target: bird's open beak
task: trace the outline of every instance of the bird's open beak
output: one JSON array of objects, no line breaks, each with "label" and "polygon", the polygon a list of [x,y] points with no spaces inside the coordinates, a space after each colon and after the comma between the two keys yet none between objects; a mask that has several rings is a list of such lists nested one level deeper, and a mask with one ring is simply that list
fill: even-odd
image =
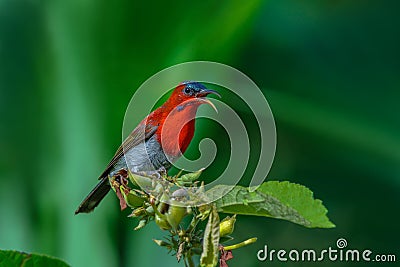
[{"label": "bird's open beak", "polygon": [[210,94],[213,94],[217,95],[220,99],[221,97],[221,96],[217,91],[209,89],[205,89],[201,90],[201,91],[197,93],[196,97],[204,97]]},{"label": "bird's open beak", "polygon": [[196,98],[199,102],[203,102],[205,104],[209,104],[218,114],[218,111],[214,104],[208,99],[206,98],[205,97],[210,94],[214,94],[221,98],[221,96],[217,91],[209,89],[204,89],[197,93],[197,98]]}]

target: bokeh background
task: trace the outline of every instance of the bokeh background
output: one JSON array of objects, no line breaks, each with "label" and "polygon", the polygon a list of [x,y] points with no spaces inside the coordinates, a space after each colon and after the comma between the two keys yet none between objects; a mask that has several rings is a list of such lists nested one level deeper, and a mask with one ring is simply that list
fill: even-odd
[{"label": "bokeh background", "polygon": [[[69,1],[1,0],[0,5],[0,204],[0,248],[43,253],[59,257],[74,266],[177,266],[175,259],[153,243],[150,239],[163,237],[163,232],[152,225],[137,232],[133,231],[136,222],[120,212],[115,198],[111,193],[96,211],[89,215],[73,216],[74,210],[91,188],[120,143],[123,117],[130,98],[138,86],[156,72],[174,64],[194,60],[216,61],[230,65],[244,72],[260,86],[269,102],[276,120],[278,139],[276,157],[268,179],[297,182],[310,187],[329,209],[329,217],[338,226],[334,229],[306,229],[291,223],[264,218],[238,218],[236,236],[238,241],[254,236],[259,238],[257,244],[235,251],[230,266],[282,266],[279,262],[258,262],[256,252],[266,244],[273,249],[312,248],[317,250],[334,247],[338,238],[346,238],[350,248],[370,249],[375,253],[397,254],[399,259],[400,131],[399,105],[400,93],[400,22],[398,1],[301,1],[291,0],[203,2],[197,3],[162,1],[150,3],[122,0],[113,1],[73,0]],[[195,138],[210,136],[218,143],[226,141],[217,126],[204,120]],[[347,266],[351,263],[325,261],[317,266]],[[197,155],[197,146],[193,143],[188,154]],[[249,116],[246,109],[237,107],[242,117]],[[289,263],[284,266],[308,266],[309,263]],[[224,160],[223,149],[217,157]],[[220,169],[217,161],[211,168]]]}]

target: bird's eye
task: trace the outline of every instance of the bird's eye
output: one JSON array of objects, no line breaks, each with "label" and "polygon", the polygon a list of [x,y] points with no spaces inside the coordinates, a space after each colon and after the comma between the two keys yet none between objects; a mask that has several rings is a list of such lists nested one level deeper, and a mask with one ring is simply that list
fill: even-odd
[{"label": "bird's eye", "polygon": [[191,89],[188,87],[186,87],[184,91],[185,93],[185,94],[189,95],[191,93]]}]

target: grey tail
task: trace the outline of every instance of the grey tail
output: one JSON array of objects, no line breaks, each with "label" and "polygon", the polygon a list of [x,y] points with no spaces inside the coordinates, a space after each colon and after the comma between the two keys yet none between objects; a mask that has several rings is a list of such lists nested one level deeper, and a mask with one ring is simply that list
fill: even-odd
[{"label": "grey tail", "polygon": [[82,202],[79,206],[78,208],[75,212],[75,214],[84,213],[88,213],[93,211],[95,207],[99,206],[98,205],[101,201],[107,194],[110,191],[111,187],[109,183],[108,177],[102,177],[100,181]]}]

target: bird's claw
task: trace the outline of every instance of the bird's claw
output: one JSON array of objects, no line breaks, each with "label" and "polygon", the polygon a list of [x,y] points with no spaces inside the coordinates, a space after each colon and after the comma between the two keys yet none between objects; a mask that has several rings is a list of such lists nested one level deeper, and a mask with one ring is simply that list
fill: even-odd
[{"label": "bird's claw", "polygon": [[114,177],[114,179],[122,185],[126,186],[127,184],[128,186],[128,171],[125,169],[121,169],[119,170],[115,173],[113,177]]},{"label": "bird's claw", "polygon": [[159,174],[160,175],[163,177],[166,177],[167,176],[167,172],[166,168],[162,166],[163,167],[160,167],[157,171]]}]

